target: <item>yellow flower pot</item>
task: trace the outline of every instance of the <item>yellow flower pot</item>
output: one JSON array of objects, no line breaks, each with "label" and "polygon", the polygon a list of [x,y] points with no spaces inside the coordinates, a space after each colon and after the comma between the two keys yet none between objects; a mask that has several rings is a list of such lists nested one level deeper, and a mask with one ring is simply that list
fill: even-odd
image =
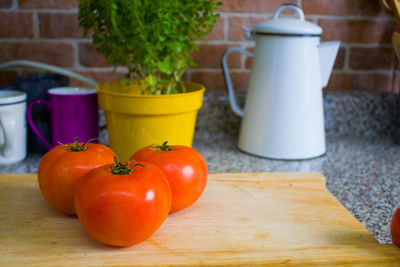
[{"label": "yellow flower pot", "polygon": [[162,144],[165,140],[171,145],[182,145],[191,146],[193,138],[197,113],[201,107],[205,88],[202,85],[190,82],[184,83],[187,89],[186,93],[166,95],[141,95],[140,86],[137,82],[131,82],[128,86],[119,80],[114,82],[102,83],[97,86],[99,106],[104,110],[106,122],[109,138],[110,146],[118,156],[120,160],[128,160],[132,154],[142,147],[154,144]]}]

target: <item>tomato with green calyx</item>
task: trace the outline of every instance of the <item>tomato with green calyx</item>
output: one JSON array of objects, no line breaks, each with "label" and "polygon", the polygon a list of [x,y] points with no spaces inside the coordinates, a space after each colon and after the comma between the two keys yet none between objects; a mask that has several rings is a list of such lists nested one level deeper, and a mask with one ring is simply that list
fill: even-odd
[{"label": "tomato with green calyx", "polygon": [[48,151],[43,157],[40,162],[38,170],[38,180],[40,189],[47,203],[56,210],[66,214],[72,215],[76,214],[74,203],[74,193],[76,185],[81,178],[89,171],[96,167],[111,163],[115,154],[111,149],[104,145],[92,143],[78,143],[75,137],[75,143],[65,144],[61,144]]},{"label": "tomato with green calyx", "polygon": [[75,194],[75,204],[78,216],[85,230],[95,239],[107,245],[122,247],[129,246],[139,243],[149,238],[162,224],[168,215],[171,205],[171,191],[167,180],[164,174],[158,167],[146,162],[132,162],[120,163],[115,157],[115,163],[106,165],[95,169],[87,173],[83,179],[79,182]]},{"label": "tomato with green calyx", "polygon": [[132,155],[130,159],[140,161],[149,162],[159,167],[165,174],[171,187],[172,195],[172,201],[171,212],[175,212],[186,208],[195,203],[205,189],[207,178],[207,168],[206,163],[201,154],[194,149],[190,147],[179,145],[169,146],[166,141],[160,146],[149,146],[141,149]]}]

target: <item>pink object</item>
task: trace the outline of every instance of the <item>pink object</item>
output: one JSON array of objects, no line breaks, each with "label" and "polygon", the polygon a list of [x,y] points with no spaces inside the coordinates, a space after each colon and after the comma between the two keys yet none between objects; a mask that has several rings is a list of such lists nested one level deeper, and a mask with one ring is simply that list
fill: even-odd
[{"label": "pink object", "polygon": [[[31,128],[48,150],[60,143],[69,143],[74,142],[74,138],[76,135],[78,142],[87,142],[89,139],[98,138],[99,134],[98,109],[97,98],[97,93],[95,89],[86,89],[70,87],[60,87],[48,90],[49,100],[41,99],[36,100],[30,103],[27,108],[27,117],[28,123]],[[51,128],[52,142],[45,139],[32,120],[31,111],[33,107],[38,104],[44,105],[50,110],[51,118]]]}]

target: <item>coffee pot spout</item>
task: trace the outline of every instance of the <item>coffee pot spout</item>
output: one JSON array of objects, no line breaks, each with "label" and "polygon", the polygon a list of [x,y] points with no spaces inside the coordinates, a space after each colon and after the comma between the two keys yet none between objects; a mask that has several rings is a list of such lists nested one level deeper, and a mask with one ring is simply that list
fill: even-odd
[{"label": "coffee pot spout", "polygon": [[321,76],[322,88],[326,87],[328,83],[333,67],[338,51],[340,46],[340,42],[338,41],[331,41],[327,42],[323,42],[318,45],[318,50],[320,62]]}]

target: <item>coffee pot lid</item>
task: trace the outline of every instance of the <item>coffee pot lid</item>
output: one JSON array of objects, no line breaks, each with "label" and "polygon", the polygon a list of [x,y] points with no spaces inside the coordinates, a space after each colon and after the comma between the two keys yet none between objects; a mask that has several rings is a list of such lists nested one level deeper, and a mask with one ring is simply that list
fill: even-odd
[{"label": "coffee pot lid", "polygon": [[[257,34],[276,35],[299,36],[320,36],[322,33],[322,28],[315,24],[305,20],[303,12],[301,8],[294,4],[284,4],[279,7],[276,11],[272,20],[266,21],[256,26],[252,31],[253,33]],[[295,10],[299,18],[298,19],[292,18],[279,18],[281,11],[288,8]]]}]

